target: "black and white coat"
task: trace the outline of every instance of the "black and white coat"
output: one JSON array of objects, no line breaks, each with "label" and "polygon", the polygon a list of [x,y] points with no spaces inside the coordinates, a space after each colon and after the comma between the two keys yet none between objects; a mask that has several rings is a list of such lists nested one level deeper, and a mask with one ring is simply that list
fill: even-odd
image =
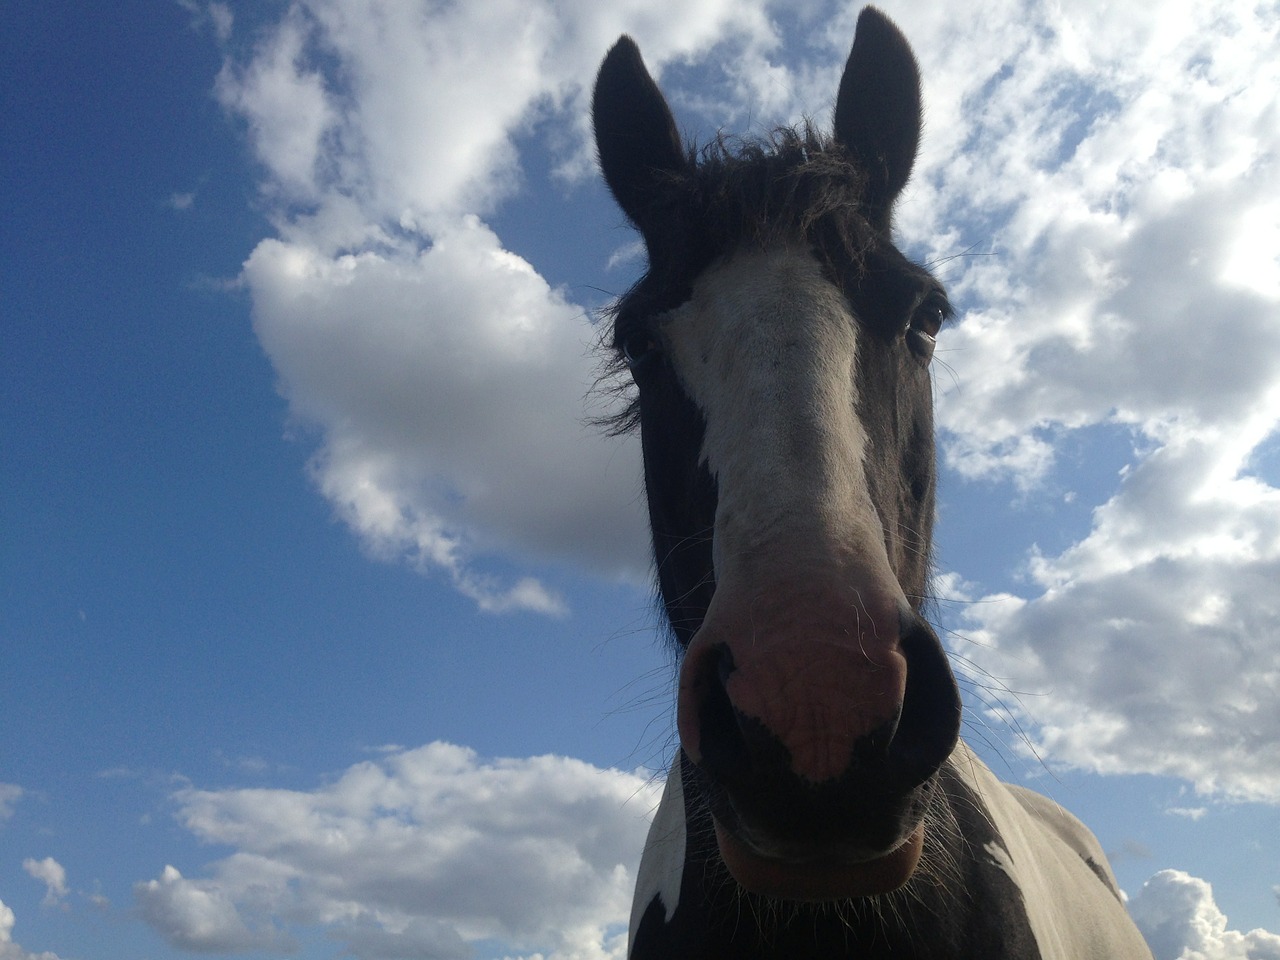
[{"label": "black and white coat", "polygon": [[737,888],[718,859],[705,805],[684,795],[683,756],[673,765],[644,850],[630,918],[630,960],[825,958],[948,960],[1136,960],[1150,957],[1149,949],[1129,918],[1104,854],[1092,833],[1060,805],[1030,790],[1000,782],[962,741],[941,770],[941,798],[919,871],[903,888],[868,899],[819,904],[761,903]]},{"label": "black and white coat", "polygon": [[925,616],[936,484],[930,359],[950,306],[940,282],[893,244],[891,211],[914,165],[921,125],[919,73],[907,42],[882,13],[864,9],[837,96],[833,135],[782,130],[769,142],[686,151],[665,100],[628,37],[609,51],[596,82],[593,118],[603,174],[617,202],[645,240],[649,270],[614,310],[611,346],[636,385],[635,400],[618,419],[619,429],[639,427],[658,582],[667,619],[681,652],[677,716],[681,745],[643,854],[631,924],[632,960],[735,958],[933,958],[937,960],[1140,960],[1151,955],[1129,918],[1098,843],[1078,821],[1041,795],[1000,783],[960,740],[961,700],[945,651]]}]

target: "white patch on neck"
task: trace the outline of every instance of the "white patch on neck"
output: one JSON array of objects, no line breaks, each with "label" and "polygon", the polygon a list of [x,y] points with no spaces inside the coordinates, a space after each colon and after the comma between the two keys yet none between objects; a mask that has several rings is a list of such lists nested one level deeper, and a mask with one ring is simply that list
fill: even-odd
[{"label": "white patch on neck", "polygon": [[1017,876],[1008,853],[999,843],[992,841],[984,845],[984,850],[990,860],[991,864],[999,868],[1012,880],[1017,883]]},{"label": "white patch on neck", "polygon": [[979,797],[1002,844],[987,844],[984,853],[1007,874],[1022,893],[1028,919],[1044,960],[1150,960],[1151,954],[1120,902],[1085,861],[1090,860],[1111,877],[1101,845],[1086,827],[1052,800],[1023,788],[999,781],[962,741],[947,762]]},{"label": "white patch on neck", "polygon": [[685,862],[687,837],[679,751],[671,768],[657,812],[649,830],[638,873],[629,926],[629,951],[634,948],[639,923],[656,894],[663,906],[665,922],[670,922],[678,906]]}]

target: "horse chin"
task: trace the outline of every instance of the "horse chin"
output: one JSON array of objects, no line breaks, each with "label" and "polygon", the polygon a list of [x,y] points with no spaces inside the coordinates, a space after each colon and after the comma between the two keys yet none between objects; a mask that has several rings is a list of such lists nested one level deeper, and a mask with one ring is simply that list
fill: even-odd
[{"label": "horse chin", "polygon": [[900,888],[912,877],[923,851],[924,828],[922,823],[897,847],[884,855],[867,861],[851,862],[828,856],[802,860],[783,860],[760,854],[715,819],[715,831],[721,857],[733,879],[748,892],[773,899],[812,902],[833,901],[884,894]]}]

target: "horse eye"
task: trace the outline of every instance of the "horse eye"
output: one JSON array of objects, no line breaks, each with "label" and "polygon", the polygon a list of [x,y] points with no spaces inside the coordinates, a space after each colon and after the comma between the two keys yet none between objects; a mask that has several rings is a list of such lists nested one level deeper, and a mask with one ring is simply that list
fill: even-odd
[{"label": "horse eye", "polygon": [[652,335],[643,332],[628,336],[622,343],[621,347],[623,355],[628,366],[633,370],[644,364],[659,352],[660,348],[658,343]]},{"label": "horse eye", "polygon": [[936,337],[948,312],[945,306],[925,303],[916,311],[908,325],[906,332],[906,340],[909,348],[926,363],[930,361],[936,345]]}]

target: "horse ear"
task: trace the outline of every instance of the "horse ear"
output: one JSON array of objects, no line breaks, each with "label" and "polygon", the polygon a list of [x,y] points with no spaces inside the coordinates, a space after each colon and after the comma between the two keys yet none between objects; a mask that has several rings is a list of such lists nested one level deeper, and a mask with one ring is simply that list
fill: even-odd
[{"label": "horse ear", "polygon": [[629,36],[623,35],[605,57],[596,80],[592,106],[593,124],[601,168],[609,189],[626,216],[645,234],[645,213],[664,174],[675,172],[685,167],[684,149],[671,112],[664,97],[646,69],[638,47]]},{"label": "horse ear", "polygon": [[858,19],[854,41],[840,84],[834,116],[834,137],[867,173],[866,204],[870,222],[885,230],[889,227],[893,203],[910,176],[918,148],[921,125],[920,76],[915,58],[905,37],[887,17],[874,7],[865,7]]}]

